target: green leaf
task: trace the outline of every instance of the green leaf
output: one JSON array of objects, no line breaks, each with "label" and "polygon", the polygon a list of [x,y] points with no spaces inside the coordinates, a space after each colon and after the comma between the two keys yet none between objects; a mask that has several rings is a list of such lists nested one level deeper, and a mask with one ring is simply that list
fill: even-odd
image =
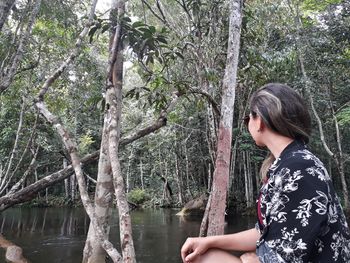
[{"label": "green leaf", "polygon": [[184,59],[184,56],[179,52],[175,52],[176,55],[182,59]]},{"label": "green leaf", "polygon": [[91,28],[88,34],[90,38],[89,39],[89,43],[92,43],[94,34],[96,33],[97,29],[101,28],[100,27],[100,24],[97,24]]},{"label": "green leaf", "polygon": [[132,27],[136,29],[136,28],[143,27],[146,25],[144,23],[140,21],[137,21],[133,23],[132,26]]}]

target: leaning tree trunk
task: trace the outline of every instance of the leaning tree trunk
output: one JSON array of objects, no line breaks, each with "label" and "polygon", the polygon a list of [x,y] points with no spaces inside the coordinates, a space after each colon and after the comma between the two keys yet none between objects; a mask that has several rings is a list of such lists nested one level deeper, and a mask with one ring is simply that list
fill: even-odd
[{"label": "leaning tree trunk", "polygon": [[229,34],[227,56],[225,74],[223,82],[222,95],[221,114],[219,126],[217,149],[217,153],[215,165],[215,169],[213,179],[213,186],[211,194],[211,202],[208,219],[209,221],[207,235],[215,235],[224,233],[224,224],[226,204],[226,199],[228,187],[231,151],[232,133],[233,111],[234,107],[235,91],[239,53],[240,37],[240,32],[242,20],[242,12],[243,4],[241,0],[234,0],[230,2],[230,15]]}]

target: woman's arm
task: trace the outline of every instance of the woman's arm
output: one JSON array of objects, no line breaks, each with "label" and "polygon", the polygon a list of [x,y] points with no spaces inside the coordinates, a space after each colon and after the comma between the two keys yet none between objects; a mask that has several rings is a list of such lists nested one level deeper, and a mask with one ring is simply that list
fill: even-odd
[{"label": "woman's arm", "polygon": [[208,249],[213,248],[217,248],[225,250],[244,251],[253,251],[256,247],[256,243],[259,239],[260,235],[256,229],[252,227],[252,229],[240,232],[233,234],[213,236],[206,237],[188,238],[182,247],[181,252],[181,257],[184,262],[189,262],[194,260],[197,256],[205,253]]},{"label": "woman's arm", "polygon": [[256,249],[256,244],[260,236],[259,232],[254,228],[248,230],[232,234],[217,236],[211,236],[207,237],[210,245],[210,248],[217,248],[225,250],[240,251],[252,251]]}]

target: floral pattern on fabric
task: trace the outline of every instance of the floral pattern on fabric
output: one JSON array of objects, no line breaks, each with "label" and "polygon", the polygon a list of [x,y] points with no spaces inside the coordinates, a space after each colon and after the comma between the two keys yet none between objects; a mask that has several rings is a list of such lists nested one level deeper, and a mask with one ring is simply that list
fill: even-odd
[{"label": "floral pattern on fabric", "polygon": [[338,198],[333,188],[331,180],[322,162],[306,148],[305,144],[295,141],[286,147],[270,168],[267,182],[262,186],[258,202],[261,220],[256,224],[262,236],[257,244],[257,254],[261,262],[266,263],[295,262],[350,262],[350,232]]}]

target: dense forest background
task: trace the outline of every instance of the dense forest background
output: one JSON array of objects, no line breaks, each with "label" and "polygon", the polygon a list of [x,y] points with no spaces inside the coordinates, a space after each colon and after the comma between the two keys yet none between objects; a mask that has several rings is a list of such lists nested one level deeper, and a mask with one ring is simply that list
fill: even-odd
[{"label": "dense forest background", "polygon": [[[119,156],[122,174],[130,202],[140,204],[147,201],[148,205],[180,207],[190,200],[210,190],[215,163],[218,125],[220,115],[221,91],[226,62],[229,19],[228,1],[187,0],[139,1],[126,1],[126,13],[121,17],[124,64],[121,133]],[[6,195],[18,200],[8,206],[34,198],[33,203],[73,204],[80,201],[77,183],[72,171],[62,172],[72,161],[53,125],[39,113],[36,104],[41,90],[46,87],[45,101],[48,108],[65,126],[70,134],[76,139],[78,152],[82,159],[83,171],[90,195],[94,195],[98,170],[96,153],[100,149],[103,129],[110,34],[113,23],[108,9],[103,9],[100,4],[88,27],[88,33],[79,43],[75,43],[89,20],[86,15],[91,5],[88,1],[24,1],[5,0],[0,6],[0,192],[2,209],[8,207]],[[326,165],[344,205],[348,209],[350,173],[350,2],[337,0],[298,0],[260,1],[244,1],[234,115],[228,206],[240,212],[254,207],[256,193],[260,185],[259,168],[267,152],[256,147],[240,120],[247,114],[248,97],[257,88],[269,82],[287,83],[303,95],[308,102],[313,119],[313,132],[310,147]],[[55,173],[62,177],[46,186],[23,193],[22,198],[12,195]],[[73,53],[76,57],[49,83],[50,77]]]},{"label": "dense forest background", "polygon": [[[2,0],[0,4],[0,211],[29,200],[31,205],[76,205],[83,204],[93,226],[89,231],[84,252],[84,262],[104,262],[105,256],[101,246],[115,262],[121,262],[121,257],[108,240],[110,207],[114,204],[118,207],[123,257],[127,261],[135,258],[131,235],[131,227],[126,197],[131,205],[182,207],[185,203],[213,190],[217,180],[216,158],[219,153],[221,121],[227,112],[232,113],[227,98],[234,98],[232,130],[232,144],[230,156],[227,205],[229,209],[243,213],[253,212],[256,195],[260,184],[259,168],[267,154],[266,150],[256,147],[242,122],[242,118],[249,113],[247,108],[250,95],[259,87],[270,82],[286,83],[302,94],[309,106],[313,121],[313,132],[310,147],[326,165],[345,209],[349,211],[350,156],[350,2],[338,0],[259,0],[233,1],[201,0],[125,0],[96,1]],[[238,56],[238,65],[231,53]],[[213,206],[223,203],[214,201]]]}]

